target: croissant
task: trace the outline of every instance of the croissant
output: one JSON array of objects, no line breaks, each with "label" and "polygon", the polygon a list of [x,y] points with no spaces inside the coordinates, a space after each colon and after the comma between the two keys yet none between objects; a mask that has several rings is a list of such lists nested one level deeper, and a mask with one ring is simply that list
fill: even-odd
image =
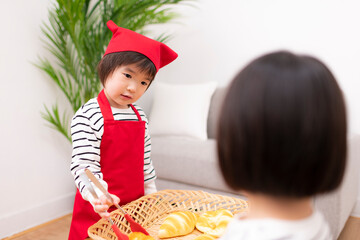
[{"label": "croissant", "polygon": [[200,231],[206,234],[213,235],[211,236],[219,237],[224,233],[227,226],[227,225],[233,217],[233,214],[228,210],[224,209],[220,209],[220,210],[213,211],[209,211],[202,214],[198,219],[196,224],[196,228]]},{"label": "croissant", "polygon": [[203,235],[200,235],[193,239],[194,240],[215,240],[216,238],[210,235],[206,234],[201,234]]},{"label": "croissant", "polygon": [[158,235],[159,238],[166,238],[186,235],[194,230],[197,218],[197,214],[187,211],[182,211],[180,212],[175,212],[170,214],[166,217],[159,230]]},{"label": "croissant", "polygon": [[152,237],[144,234],[145,233],[137,232],[133,232],[128,235],[129,239],[130,240],[156,240]]}]

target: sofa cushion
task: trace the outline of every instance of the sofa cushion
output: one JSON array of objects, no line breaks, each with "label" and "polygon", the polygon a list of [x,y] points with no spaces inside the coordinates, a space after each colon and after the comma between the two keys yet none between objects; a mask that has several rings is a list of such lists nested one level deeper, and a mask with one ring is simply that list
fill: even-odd
[{"label": "sofa cushion", "polygon": [[216,141],[212,139],[203,141],[179,137],[156,137],[152,137],[152,159],[158,178],[184,183],[226,192],[236,193],[225,184],[218,166],[216,150]]},{"label": "sofa cushion", "polygon": [[205,140],[208,138],[207,133],[207,122],[211,98],[216,88],[217,82],[207,82],[192,84],[173,84],[158,82],[155,88],[154,99],[149,120],[151,125],[150,132],[152,136],[185,136]]}]

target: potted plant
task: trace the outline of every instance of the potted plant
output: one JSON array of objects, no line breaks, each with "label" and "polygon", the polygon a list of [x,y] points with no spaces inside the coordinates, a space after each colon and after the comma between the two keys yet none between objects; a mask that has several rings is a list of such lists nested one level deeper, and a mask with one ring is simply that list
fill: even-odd
[{"label": "potted plant", "polygon": [[[40,57],[37,66],[49,76],[51,81],[54,81],[64,94],[67,100],[70,104],[74,113],[86,102],[97,95],[101,87],[96,70],[98,64],[112,35],[111,31],[107,29],[106,22],[111,19],[119,26],[133,30],[144,34],[144,27],[151,24],[156,24],[165,23],[178,16],[170,9],[173,6],[185,0],[56,0],[53,6],[49,11],[49,22],[43,24],[42,29],[45,39],[45,43],[52,56],[56,59],[55,63]],[[61,114],[57,103],[50,108],[45,105],[45,112],[42,112],[42,116],[50,125],[61,133],[70,141],[69,125],[71,120],[70,115],[65,111]],[[163,41],[167,40],[169,36],[165,34],[161,34],[156,40]]]}]

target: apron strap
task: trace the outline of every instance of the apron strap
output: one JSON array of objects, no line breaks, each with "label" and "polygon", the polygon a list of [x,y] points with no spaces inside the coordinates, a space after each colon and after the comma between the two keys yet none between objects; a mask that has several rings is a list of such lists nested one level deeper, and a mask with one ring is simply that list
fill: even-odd
[{"label": "apron strap", "polygon": [[[107,99],[103,89],[99,94],[97,100],[99,104],[104,120],[114,120],[113,114],[108,100]],[[135,113],[139,121],[142,121],[141,117],[139,113],[135,107],[131,104],[130,105],[131,107]]]},{"label": "apron strap", "polygon": [[130,105],[131,107],[137,116],[139,121],[142,121],[141,117],[136,108],[131,104]]},{"label": "apron strap", "polygon": [[107,99],[103,89],[99,94],[97,100],[99,104],[104,120],[114,120],[114,119],[110,105],[108,100]]}]

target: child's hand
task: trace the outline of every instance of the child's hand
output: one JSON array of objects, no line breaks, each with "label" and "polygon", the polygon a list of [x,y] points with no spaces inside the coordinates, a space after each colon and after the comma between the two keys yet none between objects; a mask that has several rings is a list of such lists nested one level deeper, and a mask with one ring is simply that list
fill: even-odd
[{"label": "child's hand", "polygon": [[[106,211],[110,208],[109,207],[113,205],[113,203],[109,201],[105,195],[103,195],[98,199],[94,199],[92,202],[92,203],[94,207],[94,211],[99,214],[102,218],[109,218],[111,214]],[[110,194],[113,200],[113,202],[118,204],[120,201],[120,200],[116,195]]]}]

